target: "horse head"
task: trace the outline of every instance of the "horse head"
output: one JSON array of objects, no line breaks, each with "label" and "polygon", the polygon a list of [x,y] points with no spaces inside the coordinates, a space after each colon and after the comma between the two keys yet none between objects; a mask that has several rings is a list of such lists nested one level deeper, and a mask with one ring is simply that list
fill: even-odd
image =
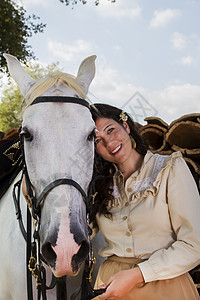
[{"label": "horse head", "polygon": [[[94,147],[90,137],[94,129],[94,124],[89,109],[84,105],[62,101],[48,101],[47,97],[64,99],[68,97],[85,99],[91,82],[95,74],[95,65],[94,63],[96,56],[91,56],[87,58],[81,63],[76,77],[65,73],[57,72],[35,81],[24,69],[16,58],[8,54],[4,54],[7,61],[10,74],[19,86],[21,92],[25,99],[26,104],[23,112],[22,133],[24,140],[24,154],[27,171],[31,184],[35,199],[38,199],[46,188],[60,179],[71,179],[79,185],[84,193],[86,193],[92,176],[94,153]],[[89,249],[88,230],[86,220],[86,209],[82,193],[73,185],[59,184],[54,186],[45,193],[40,202],[40,227],[39,232],[41,247],[41,252],[45,260],[52,269],[55,276],[59,277],[65,275],[73,275],[78,272],[82,263],[87,257]],[[33,104],[39,97],[43,97],[47,101],[40,101],[36,104]],[[25,192],[27,187],[24,187]]]}]

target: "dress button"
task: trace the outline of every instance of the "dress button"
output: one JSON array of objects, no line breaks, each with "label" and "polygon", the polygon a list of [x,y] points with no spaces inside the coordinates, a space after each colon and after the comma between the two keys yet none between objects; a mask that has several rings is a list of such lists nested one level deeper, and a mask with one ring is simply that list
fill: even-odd
[{"label": "dress button", "polygon": [[127,248],[126,251],[126,252],[131,253],[132,251],[132,249],[131,248]]},{"label": "dress button", "polygon": [[126,207],[129,206],[129,202],[126,202],[125,205]]},{"label": "dress button", "polygon": [[127,216],[124,216],[123,219],[124,221],[127,220]]},{"label": "dress button", "polygon": [[126,236],[130,237],[131,235],[131,233],[130,232],[126,232]]},{"label": "dress button", "polygon": [[127,189],[128,192],[132,192],[133,191],[132,188],[127,188]]}]

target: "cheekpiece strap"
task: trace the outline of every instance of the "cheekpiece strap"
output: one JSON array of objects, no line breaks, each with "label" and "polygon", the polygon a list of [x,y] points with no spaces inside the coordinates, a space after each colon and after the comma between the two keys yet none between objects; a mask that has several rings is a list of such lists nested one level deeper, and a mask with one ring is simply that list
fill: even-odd
[{"label": "cheekpiece strap", "polygon": [[58,103],[62,102],[63,103],[73,103],[82,105],[86,107],[90,110],[90,104],[85,100],[81,98],[73,97],[55,96],[40,96],[42,97],[37,97],[31,104],[31,105],[39,103],[51,102]]}]

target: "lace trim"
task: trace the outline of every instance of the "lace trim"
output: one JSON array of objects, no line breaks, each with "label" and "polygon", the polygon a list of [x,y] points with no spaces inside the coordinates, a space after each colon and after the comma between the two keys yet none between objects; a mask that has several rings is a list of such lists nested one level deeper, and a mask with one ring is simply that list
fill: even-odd
[{"label": "lace trim", "polygon": [[113,190],[112,194],[114,198],[119,198],[120,197],[120,193],[118,187],[119,186],[114,185],[113,188]]},{"label": "lace trim", "polygon": [[[146,197],[151,193],[155,196],[159,188],[161,181],[162,175],[166,168],[170,168],[175,162],[177,158],[182,158],[182,154],[179,152],[174,152],[173,154],[169,156],[163,155],[159,155],[155,158],[155,162],[151,177],[144,178],[144,179],[133,182],[134,193],[133,193],[131,201],[141,200]],[[116,206],[120,204],[120,202],[123,202],[121,197],[119,188],[116,184],[113,186],[113,190],[114,202],[112,206],[112,207]]]},{"label": "lace trim", "polygon": [[134,189],[134,193],[142,192],[143,191],[149,188],[153,187],[153,183],[156,179],[159,172],[160,172],[164,165],[165,164],[166,156],[162,155],[159,155],[156,159],[154,167],[152,174],[152,176],[141,180],[136,181],[133,183]]}]

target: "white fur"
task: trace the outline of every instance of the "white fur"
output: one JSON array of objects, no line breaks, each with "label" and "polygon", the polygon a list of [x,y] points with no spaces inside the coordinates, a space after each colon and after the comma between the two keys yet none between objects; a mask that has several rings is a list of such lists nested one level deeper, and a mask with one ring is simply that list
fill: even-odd
[{"label": "white fur", "polygon": [[[92,176],[93,162],[93,143],[88,141],[87,137],[94,128],[94,124],[89,110],[85,107],[77,104],[63,103],[40,103],[28,107],[24,112],[22,127],[27,127],[34,138],[31,142],[25,141],[25,154],[27,166],[30,178],[38,196],[47,185],[54,180],[60,178],[71,178],[80,184],[80,185],[87,193],[87,188]],[[66,274],[70,274],[70,264],[72,256],[77,253],[79,246],[74,239],[74,233],[72,233],[69,226],[70,222],[70,215],[75,216],[75,220],[78,230],[86,230],[85,217],[85,206],[81,195],[75,188],[63,185],[57,187],[50,192],[46,198],[42,207],[40,235],[42,240],[48,239],[48,235],[59,225],[58,232],[58,237],[55,248],[58,257],[56,266],[56,270],[53,270],[56,276],[61,276]],[[0,201],[0,238],[1,242],[0,253],[0,300],[26,300],[26,295],[25,242],[20,231],[16,217],[12,194],[13,184]],[[16,58],[7,54],[3,54],[6,58],[11,76],[16,80],[23,94],[27,94],[28,90],[35,82],[24,70]],[[94,62],[95,55],[86,59],[80,66],[76,80],[86,94],[90,84],[94,76],[95,70]],[[60,96],[73,96],[78,93],[62,83],[58,81],[57,85],[44,92],[43,95]],[[21,195],[21,206],[23,214],[23,219],[26,220],[26,204],[25,199]],[[47,291],[48,300],[55,300],[55,291]],[[49,281],[51,271],[47,267],[48,279]],[[33,278],[33,284],[35,287],[35,281]]]}]

